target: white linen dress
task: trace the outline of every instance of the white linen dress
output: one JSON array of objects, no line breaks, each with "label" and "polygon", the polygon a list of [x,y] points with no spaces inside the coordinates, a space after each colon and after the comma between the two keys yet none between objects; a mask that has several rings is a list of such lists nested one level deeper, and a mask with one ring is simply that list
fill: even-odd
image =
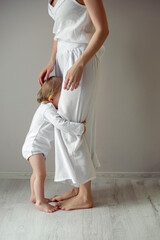
[{"label": "white linen dress", "polygon": [[58,0],[53,8],[52,1],[48,0],[48,12],[54,21],[53,28],[53,36],[54,40],[57,40],[57,48],[55,68],[55,75],[63,78],[62,88],[58,108],[58,113],[65,119],[76,122],[82,122],[86,119],[86,132],[81,137],[66,133],[56,128],[55,129],[55,172],[54,181],[57,182],[69,183],[69,184],[77,187],[81,184],[83,184],[96,177],[96,168],[100,167],[100,162],[97,156],[96,151],[96,111],[95,107],[97,86],[99,79],[99,69],[102,56],[106,48],[103,45],[85,66],[78,88],[73,90],[74,91],[64,89],[65,78],[67,71],[71,68],[81,55],[83,53],[95,31],[95,29],[85,5],[82,5],[75,0]]}]

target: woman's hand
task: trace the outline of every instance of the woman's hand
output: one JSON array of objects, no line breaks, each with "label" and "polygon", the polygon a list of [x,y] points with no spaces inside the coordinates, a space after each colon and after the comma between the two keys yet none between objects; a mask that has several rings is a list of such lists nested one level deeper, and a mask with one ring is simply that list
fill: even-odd
[{"label": "woman's hand", "polygon": [[41,86],[42,86],[45,80],[49,78],[50,73],[53,71],[55,63],[55,61],[51,62],[51,60],[46,67],[42,70],[38,78],[38,81]]},{"label": "woman's hand", "polygon": [[[71,91],[77,88],[78,88],[84,68],[84,64],[81,62],[76,62],[67,72],[65,77],[64,88],[65,89],[69,90],[71,86],[71,90]],[[71,85],[72,83],[72,88]]]}]

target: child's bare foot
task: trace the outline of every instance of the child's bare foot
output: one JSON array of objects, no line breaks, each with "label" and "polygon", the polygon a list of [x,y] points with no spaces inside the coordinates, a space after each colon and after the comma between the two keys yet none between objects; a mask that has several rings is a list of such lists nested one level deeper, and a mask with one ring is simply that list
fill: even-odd
[{"label": "child's bare foot", "polygon": [[30,202],[35,203],[36,203],[36,198],[31,196],[30,198]]},{"label": "child's bare foot", "polygon": [[79,191],[79,188],[73,187],[73,189],[65,193],[60,195],[56,195],[51,199],[53,203],[55,201],[60,201],[68,199],[77,195]]},{"label": "child's bare foot", "polygon": [[67,210],[80,209],[92,208],[93,206],[93,201],[92,197],[86,198],[84,198],[84,196],[78,194],[78,195],[67,200],[61,201],[55,204],[57,206],[63,210]]},{"label": "child's bare foot", "polygon": [[[30,197],[30,202],[35,203],[36,203],[36,198],[33,196]],[[51,199],[45,198],[47,204],[48,203],[53,201]]]},{"label": "child's bare foot", "polygon": [[49,213],[56,211],[58,208],[57,206],[53,206],[45,202],[39,202],[35,204],[36,208],[40,210],[41,211],[43,211]]}]

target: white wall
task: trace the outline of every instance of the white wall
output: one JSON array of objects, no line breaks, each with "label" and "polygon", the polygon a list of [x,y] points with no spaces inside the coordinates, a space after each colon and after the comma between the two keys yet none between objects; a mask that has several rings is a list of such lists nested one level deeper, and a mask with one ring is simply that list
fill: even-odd
[{"label": "white wall", "polygon": [[[149,172],[160,171],[160,64],[160,19],[159,15],[160,9],[160,1],[144,0],[139,1],[125,0],[118,1],[110,0],[103,0],[105,6],[110,32],[105,44],[106,49],[101,68],[97,100],[97,151],[102,167],[97,171],[118,172]],[[47,1],[41,0],[13,0],[0,1],[0,33],[1,37],[0,52],[0,82],[1,120],[0,129],[1,133],[0,156],[0,172],[30,172],[31,168],[21,155],[21,148],[32,118],[37,107],[36,96],[39,89],[38,78],[39,73],[49,60],[52,44],[52,27],[53,23],[47,12]],[[47,171],[54,171],[54,148],[47,158]]]}]

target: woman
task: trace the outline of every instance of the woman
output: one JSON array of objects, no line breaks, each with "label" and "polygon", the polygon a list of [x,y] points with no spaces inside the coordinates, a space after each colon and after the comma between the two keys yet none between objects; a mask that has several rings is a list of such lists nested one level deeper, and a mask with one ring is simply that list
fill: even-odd
[{"label": "woman", "polygon": [[102,0],[58,0],[48,1],[48,10],[49,14],[54,20],[53,32],[54,36],[51,56],[48,64],[41,72],[38,79],[41,86],[46,78],[47,79],[55,66],[55,75],[63,78],[62,90],[58,106],[58,113],[64,118],[71,121],[82,122],[86,119],[86,132],[82,138],[76,137],[69,133],[64,133],[55,128],[55,176],[54,181],[58,181],[68,183],[73,186],[72,190],[59,196],[55,195],[51,201],[59,201],[55,204],[63,210],[67,210],[93,207],[93,202],[91,190],[91,180],[96,177],[95,169],[101,165],[97,157],[95,149],[96,145],[95,111],[96,89],[98,82],[98,73],[101,56],[105,48],[102,46],[109,33],[107,20]]}]

